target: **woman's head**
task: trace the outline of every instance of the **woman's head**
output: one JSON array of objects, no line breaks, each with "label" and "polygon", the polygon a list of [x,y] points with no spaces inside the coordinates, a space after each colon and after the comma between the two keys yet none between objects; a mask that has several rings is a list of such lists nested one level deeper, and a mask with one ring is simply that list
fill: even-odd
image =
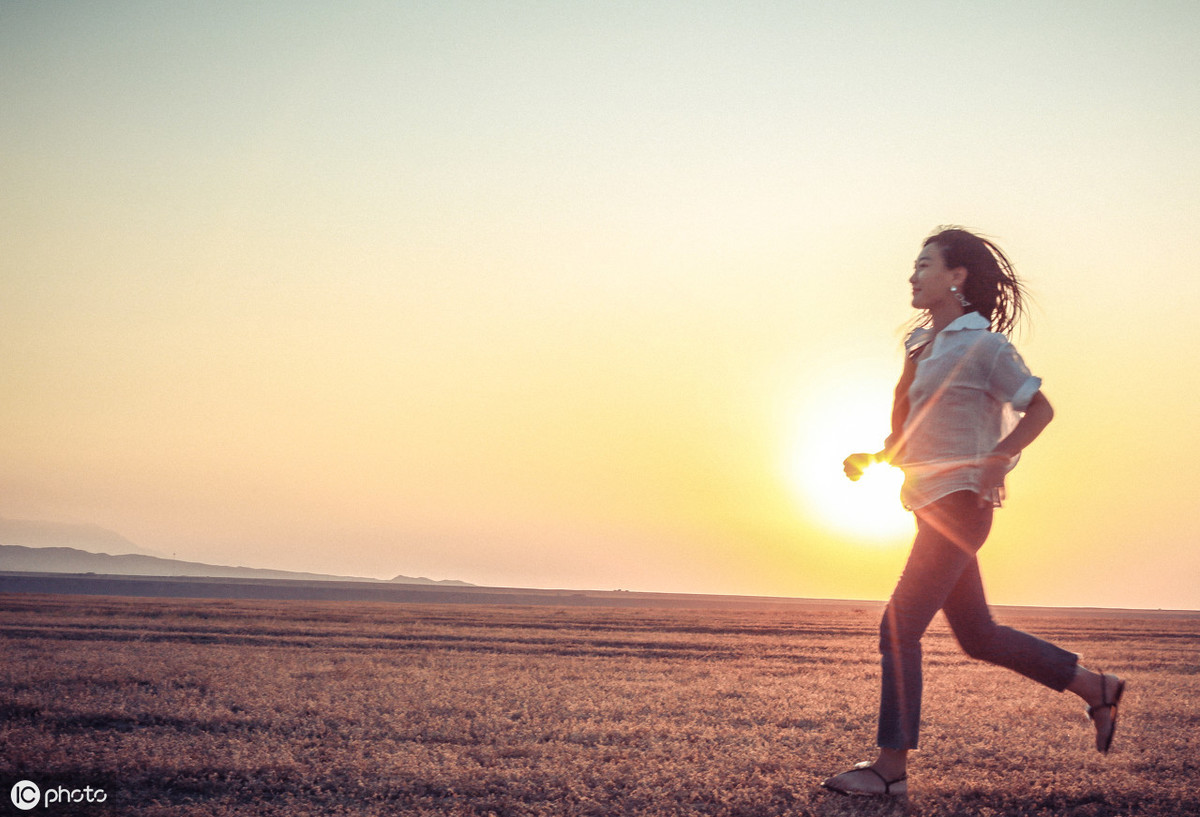
[{"label": "woman's head", "polygon": [[1024,313],[1024,289],[1016,277],[1010,262],[1001,250],[992,242],[958,227],[942,228],[923,242],[923,248],[934,244],[939,250],[946,267],[950,269],[964,268],[966,276],[960,289],[966,311],[977,311],[990,322],[993,331],[1010,334]]}]

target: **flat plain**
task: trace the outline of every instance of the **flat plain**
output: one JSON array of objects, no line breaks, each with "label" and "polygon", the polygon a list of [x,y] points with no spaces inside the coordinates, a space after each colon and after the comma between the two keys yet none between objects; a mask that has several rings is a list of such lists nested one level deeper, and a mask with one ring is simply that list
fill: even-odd
[{"label": "flat plain", "polygon": [[169,599],[0,594],[0,782],[6,809],[11,785],[26,779],[45,789],[103,789],[105,802],[50,805],[31,813],[165,815],[1046,815],[1200,815],[1200,614],[999,609],[997,618],[1082,653],[1088,666],[1122,674],[1130,683],[1113,752],[1100,756],[1078,700],[962,656],[940,618],[927,636],[923,749],[912,756],[911,795],[905,803],[843,798],[819,789],[819,780],[871,755],[878,688],[877,605],[764,609],[680,609]]}]

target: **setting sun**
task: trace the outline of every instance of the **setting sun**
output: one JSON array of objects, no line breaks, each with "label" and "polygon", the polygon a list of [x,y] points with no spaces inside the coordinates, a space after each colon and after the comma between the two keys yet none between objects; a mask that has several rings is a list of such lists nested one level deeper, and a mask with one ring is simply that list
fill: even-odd
[{"label": "setting sun", "polygon": [[807,498],[816,511],[815,519],[836,533],[858,540],[867,540],[883,543],[891,543],[898,539],[906,541],[913,531],[912,516],[900,505],[899,496],[903,475],[899,469],[884,463],[875,463],[868,467],[858,481],[852,482],[838,474],[831,475],[828,479],[808,481],[804,488],[810,494]]},{"label": "setting sun", "polygon": [[860,479],[852,482],[843,474],[842,461],[851,453],[877,451],[888,429],[889,394],[885,378],[864,378],[858,383],[848,380],[816,390],[823,396],[822,403],[801,410],[803,420],[790,454],[788,479],[797,502],[808,518],[831,532],[848,540],[878,544],[896,544],[908,541],[913,531],[912,517],[901,505],[899,497],[903,475],[900,470],[884,463],[875,463],[867,468]]}]

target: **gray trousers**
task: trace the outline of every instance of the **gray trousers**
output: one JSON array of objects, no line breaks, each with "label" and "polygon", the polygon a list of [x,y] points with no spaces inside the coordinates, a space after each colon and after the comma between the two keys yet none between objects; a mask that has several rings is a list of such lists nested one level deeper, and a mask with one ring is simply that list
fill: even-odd
[{"label": "gray trousers", "polygon": [[992,525],[992,507],[979,508],[975,493],[961,490],[916,511],[917,533],[907,564],[884,613],[880,629],[880,650],[882,657],[882,690],[877,742],[880,747],[899,750],[917,748],[922,694],[921,638],[938,610],[942,610],[960,646],[969,656],[1013,670],[1057,691],[1063,691],[1074,679],[1078,656],[1036,637],[995,623],[987,606],[976,556]]}]

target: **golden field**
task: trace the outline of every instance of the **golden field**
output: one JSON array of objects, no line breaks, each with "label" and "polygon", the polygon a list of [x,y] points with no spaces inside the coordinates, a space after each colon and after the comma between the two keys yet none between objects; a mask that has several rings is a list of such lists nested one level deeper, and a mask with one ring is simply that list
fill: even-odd
[{"label": "golden field", "polygon": [[1078,700],[962,656],[939,618],[927,636],[924,747],[913,756],[908,803],[850,800],[820,790],[818,780],[871,756],[878,685],[876,638],[878,606],[793,606],[774,609],[680,609],[115,598],[10,594],[0,596],[3,805],[14,782],[28,780],[45,789],[103,789],[106,802],[50,805],[25,813],[167,815],[825,815],[909,813],[919,815],[1198,815],[1200,807],[1200,614],[998,610],[998,618],[1083,653],[1086,665],[1122,674],[1130,681],[1114,751],[1100,756]]}]

